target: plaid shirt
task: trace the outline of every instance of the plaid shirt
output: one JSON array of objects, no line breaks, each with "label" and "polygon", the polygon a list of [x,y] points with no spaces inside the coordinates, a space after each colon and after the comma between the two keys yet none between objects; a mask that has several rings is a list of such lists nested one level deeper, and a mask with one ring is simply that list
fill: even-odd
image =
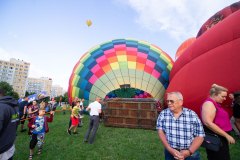
[{"label": "plaid shirt", "polygon": [[202,124],[196,113],[190,109],[184,108],[180,116],[176,119],[171,111],[167,108],[160,113],[158,118],[157,121],[157,127],[155,128],[162,130],[165,134],[168,142],[172,148],[183,150],[184,149],[188,149],[190,146],[194,138],[200,136],[200,137],[204,137],[205,136]]}]

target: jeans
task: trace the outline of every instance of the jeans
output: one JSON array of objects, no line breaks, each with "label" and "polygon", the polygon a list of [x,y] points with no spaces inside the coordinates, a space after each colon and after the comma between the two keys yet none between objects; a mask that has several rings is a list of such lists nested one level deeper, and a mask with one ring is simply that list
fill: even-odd
[{"label": "jeans", "polygon": [[[192,155],[184,159],[187,160],[200,160],[200,155],[199,151],[195,151]],[[165,155],[165,160],[176,160],[172,154],[165,149],[164,151]]]}]

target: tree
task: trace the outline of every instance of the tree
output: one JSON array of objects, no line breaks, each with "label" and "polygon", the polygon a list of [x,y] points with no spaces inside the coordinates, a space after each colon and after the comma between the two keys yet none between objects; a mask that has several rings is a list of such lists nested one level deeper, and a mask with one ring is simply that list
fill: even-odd
[{"label": "tree", "polygon": [[68,102],[68,93],[66,93],[68,92],[64,93],[63,97],[62,95],[55,97],[54,98],[55,100],[59,102],[61,98],[61,102]]},{"label": "tree", "polygon": [[26,96],[32,95],[37,93],[34,92],[30,92],[26,91],[25,93],[25,97]]},{"label": "tree", "polygon": [[63,96],[63,102],[68,102],[68,92],[65,92]]},{"label": "tree", "polygon": [[16,99],[19,99],[19,97],[18,93],[13,90],[13,88],[9,83],[5,82],[1,81],[3,82],[0,82],[0,88],[4,90],[6,95],[7,96],[11,96]]}]

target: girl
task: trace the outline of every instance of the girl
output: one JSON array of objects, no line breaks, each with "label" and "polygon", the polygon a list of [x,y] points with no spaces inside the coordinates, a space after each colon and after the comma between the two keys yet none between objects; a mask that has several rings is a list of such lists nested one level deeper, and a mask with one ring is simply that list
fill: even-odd
[{"label": "girl", "polygon": [[77,101],[76,106],[73,107],[71,117],[71,125],[69,129],[67,131],[70,136],[71,134],[71,129],[74,129],[74,134],[77,134],[76,130],[79,123],[79,117],[80,105],[80,101]]}]

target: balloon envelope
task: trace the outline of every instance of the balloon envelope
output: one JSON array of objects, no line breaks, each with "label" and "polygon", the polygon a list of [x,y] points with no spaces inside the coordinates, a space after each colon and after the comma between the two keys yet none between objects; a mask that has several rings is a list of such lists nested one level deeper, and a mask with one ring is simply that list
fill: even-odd
[{"label": "balloon envelope", "polygon": [[197,35],[197,38],[203,34],[205,32],[210,29],[224,19],[233,13],[239,10],[240,8],[240,1],[235,3],[234,3],[229,6],[224,8],[224,9],[221,10],[216,13],[205,22],[200,29]]},{"label": "balloon envelope", "polygon": [[[199,37],[196,40],[186,51],[183,55],[178,58],[173,67],[170,74],[170,83],[167,92],[176,91],[181,91],[184,97],[184,106],[190,108],[194,110],[200,115],[200,108],[205,99],[208,97],[211,85],[215,83],[228,88],[229,92],[233,92],[239,90],[240,86],[240,62],[239,64],[240,56],[239,52],[240,50],[240,19],[239,21],[240,14],[240,10],[238,10],[210,30]],[[228,104],[226,100],[224,105],[229,112],[231,108],[226,106],[231,104]]]},{"label": "balloon envelope", "polygon": [[181,44],[177,50],[175,57],[175,61],[179,56],[181,56],[186,49],[191,45],[192,45],[192,44],[196,39],[197,38],[193,37],[191,38],[190,38],[186,40]]},{"label": "balloon envelope", "polygon": [[87,20],[86,23],[88,27],[92,25],[92,21],[91,20]]},{"label": "balloon envelope", "polygon": [[[83,98],[88,101],[94,101],[96,97],[104,98],[107,94],[124,86],[141,90],[151,94],[153,98],[157,98],[162,99],[169,82],[169,74],[173,64],[172,59],[163,51],[158,47],[147,42],[130,39],[115,39],[95,46],[82,56],[75,66],[70,77],[68,93],[70,102],[75,97]],[[107,96],[111,98],[111,94]]]}]

